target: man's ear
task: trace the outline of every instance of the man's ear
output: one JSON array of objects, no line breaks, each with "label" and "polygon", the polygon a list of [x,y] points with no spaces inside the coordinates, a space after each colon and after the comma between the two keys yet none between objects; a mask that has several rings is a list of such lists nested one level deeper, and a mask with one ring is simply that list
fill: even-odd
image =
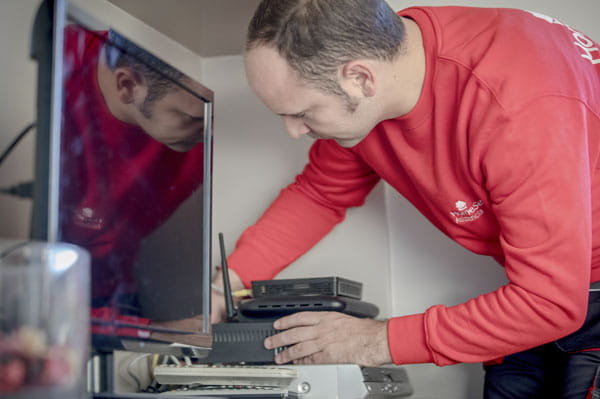
[{"label": "man's ear", "polygon": [[375,75],[373,65],[367,60],[357,60],[348,62],[341,67],[341,77],[343,82],[345,82],[347,90],[353,90],[356,94],[356,90],[360,90],[361,94],[366,97],[371,97],[375,95],[376,88],[375,83]]},{"label": "man's ear", "polygon": [[142,95],[142,98],[146,98],[144,94],[139,92],[145,90],[142,77],[139,73],[128,67],[118,67],[113,71],[117,95],[122,104],[128,104],[135,103],[138,96]]}]

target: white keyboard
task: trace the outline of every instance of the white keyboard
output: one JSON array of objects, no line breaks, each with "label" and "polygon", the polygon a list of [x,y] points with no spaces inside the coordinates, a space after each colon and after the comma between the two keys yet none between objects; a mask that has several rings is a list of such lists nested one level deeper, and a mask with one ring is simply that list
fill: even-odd
[{"label": "white keyboard", "polygon": [[229,387],[209,388],[199,388],[193,387],[188,389],[178,389],[161,393],[158,395],[189,396],[196,396],[200,397],[204,396],[208,396],[212,398],[218,397],[233,398],[237,397],[262,399],[269,398],[286,398],[297,397],[295,396],[290,396],[290,392],[286,389],[269,387],[257,388],[250,388],[246,387],[242,388]]},{"label": "white keyboard", "polygon": [[195,385],[199,384],[203,385],[220,386],[248,386],[284,388],[288,387],[293,380],[298,377],[298,371],[294,369],[264,366],[222,366],[194,365],[184,366],[162,365],[156,367],[154,371],[155,378],[160,384],[167,385]]}]

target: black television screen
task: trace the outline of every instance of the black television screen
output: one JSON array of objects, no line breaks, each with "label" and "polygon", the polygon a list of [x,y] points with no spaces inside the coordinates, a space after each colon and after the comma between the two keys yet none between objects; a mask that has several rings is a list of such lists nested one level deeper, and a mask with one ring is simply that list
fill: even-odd
[{"label": "black television screen", "polygon": [[[53,61],[49,109],[40,100],[37,111],[51,114],[47,128],[49,163],[47,212],[34,213],[34,218],[46,219],[48,240],[77,244],[91,252],[91,303],[92,345],[99,351],[121,349],[168,353],[172,348],[191,347],[196,355],[207,353],[212,344],[209,319],[211,226],[212,130],[213,93],[198,81],[200,58],[108,2],[96,0],[56,0],[54,7],[52,51]],[[40,126],[38,134],[44,136],[44,126]],[[43,90],[37,95],[48,97]]]}]

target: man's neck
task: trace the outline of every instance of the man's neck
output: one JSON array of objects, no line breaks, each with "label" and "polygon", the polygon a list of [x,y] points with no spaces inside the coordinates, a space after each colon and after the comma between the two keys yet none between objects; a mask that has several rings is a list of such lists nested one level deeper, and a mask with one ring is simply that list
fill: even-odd
[{"label": "man's neck", "polygon": [[393,62],[389,63],[386,75],[388,88],[384,90],[384,105],[383,109],[384,119],[391,119],[403,116],[409,113],[416,105],[420,97],[425,79],[426,67],[425,51],[421,31],[417,24],[411,19],[403,18],[406,29],[405,47]]}]

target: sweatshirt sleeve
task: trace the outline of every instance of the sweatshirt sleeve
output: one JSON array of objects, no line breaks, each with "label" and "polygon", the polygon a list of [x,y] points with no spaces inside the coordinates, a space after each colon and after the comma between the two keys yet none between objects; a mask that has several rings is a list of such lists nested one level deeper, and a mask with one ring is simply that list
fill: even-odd
[{"label": "sweatshirt sleeve", "polygon": [[591,181],[596,169],[599,128],[598,117],[576,100],[548,96],[537,100],[510,116],[484,140],[486,144],[474,149],[479,153],[476,164],[481,169],[492,210],[500,226],[499,240],[503,253],[502,260],[509,282],[495,291],[482,295],[456,306],[435,306],[420,314],[392,319],[388,326],[390,352],[395,364],[433,362],[439,365],[487,361],[544,344],[568,335],[580,327],[586,314],[590,273],[592,217]]},{"label": "sweatshirt sleeve", "polygon": [[254,225],[246,229],[237,242],[235,250],[228,259],[228,264],[240,277],[247,288],[252,280],[270,279],[312,247],[336,225],[344,219],[347,208],[363,205],[366,197],[379,180],[378,176],[370,169],[352,149],[343,148],[331,140],[317,140],[310,149],[308,163],[302,173],[297,176],[294,182],[284,189]]}]

